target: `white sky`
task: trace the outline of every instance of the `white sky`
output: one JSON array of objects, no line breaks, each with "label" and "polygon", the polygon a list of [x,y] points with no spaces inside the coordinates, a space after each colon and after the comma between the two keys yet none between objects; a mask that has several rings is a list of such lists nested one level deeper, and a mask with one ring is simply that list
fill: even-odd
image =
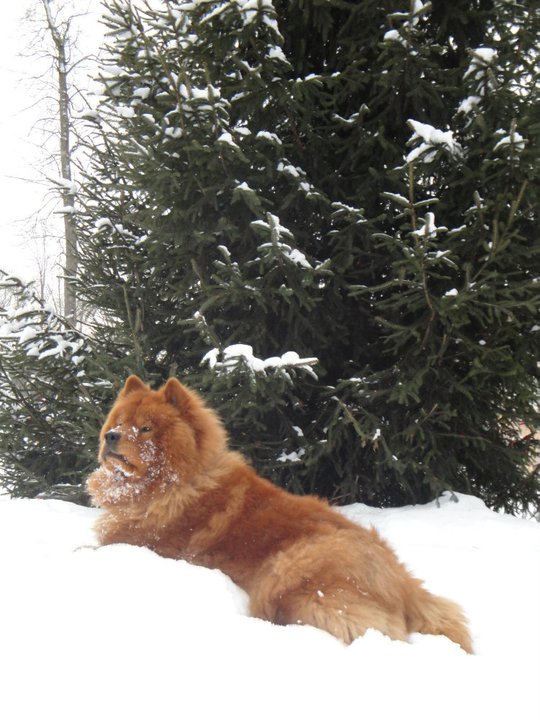
[{"label": "white sky", "polygon": [[[47,69],[47,64],[35,57],[24,57],[32,37],[32,29],[23,18],[28,8],[33,7],[40,10],[41,0],[20,0],[2,5],[0,35],[0,90],[3,100],[0,115],[0,268],[28,280],[36,278],[39,264],[46,253],[53,262],[59,255],[59,242],[49,238],[44,241],[44,235],[53,233],[59,222],[54,220],[54,202],[38,171],[45,159],[41,146],[43,138],[35,126],[36,121],[47,115],[44,105],[36,104],[44,90],[31,78]],[[96,13],[92,13],[78,42],[85,52],[97,50],[100,42],[100,31],[97,27]],[[89,7],[99,9],[99,0],[70,0],[77,13],[86,13]],[[38,215],[47,220],[47,228],[36,228],[36,219]],[[36,52],[44,48],[35,47]],[[47,210],[43,210],[48,199]]]},{"label": "white sky", "polygon": [[24,80],[31,72],[30,62],[18,56],[23,49],[23,23],[21,19],[32,0],[20,0],[16,3],[5,3],[2,9],[2,22],[0,26],[0,84],[3,101],[0,116],[0,268],[27,277],[32,264],[32,243],[25,242],[25,227],[27,219],[40,208],[43,190],[39,185],[19,179],[37,180],[37,174],[32,165],[37,159],[38,153],[30,140],[32,127],[35,120],[35,111],[28,108],[33,102]]}]

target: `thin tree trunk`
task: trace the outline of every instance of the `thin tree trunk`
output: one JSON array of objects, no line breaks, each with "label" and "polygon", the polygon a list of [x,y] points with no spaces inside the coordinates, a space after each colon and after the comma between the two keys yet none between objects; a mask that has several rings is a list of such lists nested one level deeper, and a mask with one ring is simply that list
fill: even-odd
[{"label": "thin tree trunk", "polygon": [[63,182],[61,192],[63,207],[65,246],[65,274],[63,282],[64,298],[64,315],[72,324],[76,324],[77,316],[76,298],[72,281],[77,275],[78,258],[77,241],[74,213],[75,194],[73,190],[71,166],[70,127],[68,77],[66,47],[68,38],[69,22],[63,34],[55,24],[50,9],[49,0],[42,0],[46,14],[48,26],[56,49],[56,57],[58,76],[60,137],[60,157],[61,173]]}]

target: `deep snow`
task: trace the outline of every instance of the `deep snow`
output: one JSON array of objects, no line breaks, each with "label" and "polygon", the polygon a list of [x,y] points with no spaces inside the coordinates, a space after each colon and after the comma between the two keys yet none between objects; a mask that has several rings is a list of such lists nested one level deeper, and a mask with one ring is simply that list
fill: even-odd
[{"label": "deep snow", "polygon": [[518,719],[539,717],[538,680],[540,669],[540,523],[492,513],[476,498],[460,495],[458,504],[445,495],[439,504],[384,510],[354,504],[342,510],[355,521],[378,527],[410,569],[424,579],[428,588],[462,603],[470,619],[477,655],[469,656],[445,638],[415,635],[410,643],[394,642],[373,630],[347,647],[329,635],[312,627],[280,627],[248,617],[245,595],[222,573],[159,557],[143,547],[113,546],[97,549],[92,524],[100,512],[57,501],[0,499],[0,717],[4,720],[80,720],[85,718],[161,720],[165,718],[255,720],[368,718],[372,720],[398,718]]}]

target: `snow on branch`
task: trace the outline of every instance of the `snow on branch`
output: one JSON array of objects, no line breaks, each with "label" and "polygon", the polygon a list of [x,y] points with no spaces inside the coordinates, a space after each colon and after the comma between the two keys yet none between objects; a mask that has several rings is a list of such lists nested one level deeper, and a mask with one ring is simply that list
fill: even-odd
[{"label": "snow on branch", "polygon": [[477,95],[471,95],[466,98],[462,101],[458,107],[457,112],[466,115],[473,113],[477,108],[481,102],[481,98]]},{"label": "snow on branch", "polygon": [[33,307],[21,307],[18,312],[0,321],[0,340],[6,343],[15,343],[19,345],[27,356],[42,360],[51,357],[68,358],[75,366],[83,361],[83,354],[86,350],[84,340],[76,335],[73,331],[60,329],[60,331],[55,327],[59,324],[53,315],[44,310],[38,311]]},{"label": "snow on branch", "polygon": [[234,0],[239,9],[244,21],[245,25],[249,24],[260,18],[262,22],[272,29],[278,37],[281,37],[276,19],[277,14],[273,4],[272,0]]},{"label": "snow on branch", "polygon": [[313,270],[313,267],[301,251],[287,243],[283,242],[282,238],[289,240],[294,240],[294,235],[288,228],[282,225],[279,218],[271,213],[267,213],[267,218],[268,222],[261,220],[254,221],[249,224],[260,233],[268,237],[269,235],[270,242],[263,243],[257,248],[262,256],[278,256],[308,270]]},{"label": "snow on branch", "polygon": [[400,42],[405,48],[409,49],[410,45],[408,38],[411,27],[416,27],[421,17],[432,11],[432,3],[419,0],[413,0],[411,4],[411,8],[409,12],[395,12],[388,15],[388,19],[393,23],[402,23],[400,29],[393,28],[384,33],[383,42]]},{"label": "snow on branch", "polygon": [[[235,7],[240,14],[243,24],[246,26],[257,21],[261,22],[269,27],[281,38],[276,20],[277,15],[272,0],[229,0],[229,2],[220,3],[200,19],[201,24],[207,23],[217,18],[226,12]],[[179,12],[187,12],[196,10],[200,1],[198,2],[187,2],[181,3],[178,7]]]},{"label": "snow on branch", "polygon": [[[235,344],[224,348],[221,352],[215,348],[206,353],[201,362],[205,363],[219,374],[227,374],[245,367],[252,375],[261,374],[266,375],[268,370],[275,370],[284,374],[290,379],[287,370],[300,370],[306,372],[316,379],[317,377],[311,367],[319,362],[316,357],[302,358],[294,351],[287,351],[279,357],[272,357],[265,359],[260,359],[254,355],[252,346],[245,344]],[[219,360],[220,354],[223,359]]]},{"label": "snow on branch", "polygon": [[57,323],[47,315],[46,311],[42,311],[41,317],[36,314],[35,308],[21,308],[18,315],[14,315],[0,323],[0,339],[4,341],[14,341],[24,349],[25,354],[29,357],[35,357],[39,360],[43,360],[49,357],[67,357],[77,366],[83,359],[81,352],[85,352],[84,340],[76,335],[70,330],[58,332],[54,332],[48,322],[53,326]]},{"label": "snow on branch", "polygon": [[261,260],[270,265],[279,264],[284,260],[295,265],[304,270],[320,273],[329,271],[330,260],[326,259],[321,262],[315,260],[313,265],[303,252],[288,243],[283,242],[283,238],[289,241],[294,241],[294,235],[288,228],[282,225],[279,217],[268,212],[266,216],[268,221],[258,220],[251,222],[250,226],[270,241],[263,243],[257,247]]},{"label": "snow on branch", "polygon": [[7,291],[8,295],[0,309],[0,342],[2,346],[2,352],[10,352],[9,348],[19,346],[27,357],[34,357],[39,361],[53,357],[68,360],[76,366],[82,362],[88,350],[85,340],[76,330],[66,325],[64,320],[57,314],[53,308],[46,305],[34,293],[32,283],[26,284],[17,278],[11,277],[0,271],[0,291]]},{"label": "snow on branch", "polygon": [[427,212],[424,218],[422,227],[420,229],[412,231],[411,234],[420,238],[431,239],[436,238],[439,233],[448,231],[446,226],[437,227],[435,223],[435,216],[433,212]]},{"label": "snow on branch", "polygon": [[502,135],[501,139],[498,141],[494,147],[494,151],[504,151],[505,153],[512,154],[523,151],[527,142],[520,133],[515,130],[515,127],[511,127],[510,133],[506,134],[504,130],[497,131],[496,135]]},{"label": "snow on branch", "polygon": [[494,72],[495,62],[498,56],[495,49],[484,47],[468,50],[471,57],[470,63],[462,78],[472,84],[473,94],[461,104],[459,110],[465,113],[469,109],[473,109],[480,103],[481,99],[487,95],[488,91],[494,91],[497,87],[497,83]]},{"label": "snow on branch", "polygon": [[258,131],[255,137],[258,139],[264,140],[274,145],[278,146],[282,146],[282,141],[275,133],[263,130]]},{"label": "snow on branch", "polygon": [[254,221],[250,223],[251,227],[260,231],[265,235],[269,235],[273,243],[280,243],[283,236],[289,239],[293,239],[293,234],[289,229],[282,225],[279,217],[271,213],[267,213],[267,218],[268,222],[261,220]]},{"label": "snow on branch", "polygon": [[230,132],[224,130],[218,138],[217,137],[217,142],[226,145],[228,145],[234,149],[240,149],[234,140]]},{"label": "snow on branch", "polygon": [[66,178],[62,177],[48,177],[47,179],[54,184],[62,191],[63,191],[70,195],[77,195],[79,190],[79,186],[77,182],[71,179]]},{"label": "snow on branch", "polygon": [[411,163],[420,157],[425,162],[431,162],[435,157],[438,151],[442,149],[455,158],[461,158],[463,155],[463,150],[460,144],[454,139],[452,131],[442,131],[428,124],[417,121],[413,119],[409,119],[407,123],[414,132],[407,144],[417,144],[406,156],[406,162]]},{"label": "snow on branch", "polygon": [[492,66],[497,57],[497,53],[496,49],[480,47],[475,49],[471,49],[469,52],[471,56],[471,61],[464,75],[464,79],[473,74],[476,79],[480,79],[485,76],[485,72],[488,67]]}]

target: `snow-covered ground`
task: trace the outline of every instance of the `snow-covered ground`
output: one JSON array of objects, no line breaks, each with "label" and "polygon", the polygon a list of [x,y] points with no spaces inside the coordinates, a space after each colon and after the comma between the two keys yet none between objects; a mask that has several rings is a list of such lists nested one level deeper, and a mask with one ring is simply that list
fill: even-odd
[{"label": "snow-covered ground", "polygon": [[444,496],[441,503],[381,511],[357,504],[342,510],[355,521],[379,528],[411,570],[424,579],[429,589],[460,602],[469,615],[477,654],[470,657],[445,638],[415,635],[409,643],[393,642],[373,630],[347,647],[326,633],[310,627],[279,627],[247,616],[245,595],[222,573],[159,557],[144,548],[113,546],[97,549],[91,526],[100,512],[57,501],[0,499],[0,716],[3,720],[80,719],[124,720],[145,719],[318,720],[411,718],[415,720],[452,718],[481,720],[535,718],[539,717],[538,680],[540,669],[540,524],[490,512],[478,499],[461,495],[457,504]]}]

